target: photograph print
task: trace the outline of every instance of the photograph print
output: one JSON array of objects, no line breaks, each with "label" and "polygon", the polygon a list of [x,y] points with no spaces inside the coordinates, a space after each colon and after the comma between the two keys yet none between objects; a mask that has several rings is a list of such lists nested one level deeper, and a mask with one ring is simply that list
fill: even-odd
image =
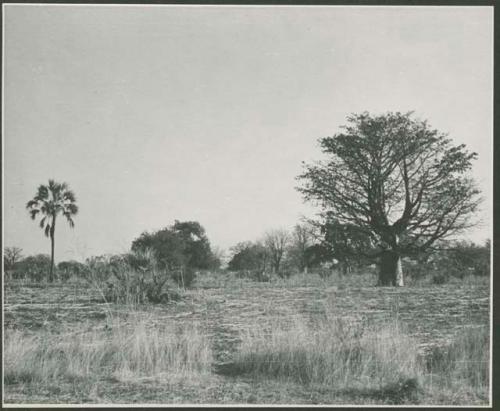
[{"label": "photograph print", "polygon": [[331,6],[4,3],[2,7],[3,295],[2,325],[3,407],[64,406],[353,406],[357,407],[438,406],[492,406],[493,78],[493,6]]}]

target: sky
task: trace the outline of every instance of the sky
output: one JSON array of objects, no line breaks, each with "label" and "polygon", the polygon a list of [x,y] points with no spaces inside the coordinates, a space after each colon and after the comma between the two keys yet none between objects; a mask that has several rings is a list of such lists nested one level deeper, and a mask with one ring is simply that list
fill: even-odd
[{"label": "sky", "polygon": [[312,217],[318,210],[302,201],[295,178],[302,170],[301,161],[311,162],[321,157],[317,139],[337,133],[349,114],[367,111],[375,115],[391,111],[409,111],[479,155],[472,173],[483,193],[482,224],[468,232],[468,239],[479,242],[491,237],[492,224],[493,126],[493,7],[486,7],[204,6],[48,6],[4,5],[3,112],[3,245],[21,247],[25,255],[50,252],[50,243],[36,223],[30,219],[24,205],[49,178],[67,182],[76,194],[80,210],[73,230],[61,219],[56,229],[56,261],[74,259],[82,261],[88,256],[128,252],[132,241],[144,231],[158,230],[179,221],[196,220],[203,224],[212,245],[226,250],[240,241],[259,239],[268,229],[293,227],[302,216]]}]

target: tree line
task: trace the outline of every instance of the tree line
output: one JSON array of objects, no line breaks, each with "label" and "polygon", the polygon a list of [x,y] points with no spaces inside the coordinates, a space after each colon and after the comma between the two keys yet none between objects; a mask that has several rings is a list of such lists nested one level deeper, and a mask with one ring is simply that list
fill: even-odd
[{"label": "tree line", "polygon": [[[378,285],[404,286],[403,259],[422,260],[431,250],[457,248],[456,235],[464,234],[477,223],[475,216],[481,202],[480,191],[470,175],[473,162],[478,154],[468,151],[464,144],[455,145],[447,135],[429,126],[427,122],[414,118],[413,113],[388,113],[375,116],[365,112],[348,116],[347,123],[333,136],[320,138],[319,143],[325,159],[309,164],[303,163],[303,172],[296,178],[300,185],[296,187],[305,200],[318,206],[318,214],[305,225],[298,225],[289,233],[282,229],[270,230],[261,241],[240,243],[231,249],[232,255],[228,265],[229,270],[254,270],[261,279],[268,273],[287,275],[283,267],[292,265],[300,271],[328,262],[334,262],[346,273],[352,264],[376,264],[378,268]],[[159,269],[174,272],[180,271],[182,279],[189,279],[198,270],[218,268],[220,260],[212,251],[204,229],[198,222],[176,222],[172,225],[152,233],[142,233],[131,245],[132,254],[153,250]],[[40,218],[39,225],[51,242],[49,281],[54,279],[55,226],[58,216],[63,216],[72,228],[78,209],[75,196],[66,183],[58,183],[49,179],[49,185],[40,185],[35,196],[26,206],[32,219]],[[459,248],[475,248],[459,244]]]}]

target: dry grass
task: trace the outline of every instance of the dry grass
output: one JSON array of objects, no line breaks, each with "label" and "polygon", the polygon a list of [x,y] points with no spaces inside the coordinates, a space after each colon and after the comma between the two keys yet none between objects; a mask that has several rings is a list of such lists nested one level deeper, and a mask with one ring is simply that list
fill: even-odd
[{"label": "dry grass", "polygon": [[9,331],[5,336],[4,359],[4,380],[6,384],[22,383],[35,384],[53,384],[60,380],[70,380],[110,378],[120,381],[133,380],[144,378],[175,378],[181,376],[209,373],[212,360],[212,353],[208,341],[194,325],[176,329],[171,326],[148,328],[141,322],[129,325],[115,322],[111,328],[76,334],[61,335],[46,332],[35,336],[29,336],[17,330]]},{"label": "dry grass", "polygon": [[304,319],[296,319],[290,324],[274,322],[266,326],[258,325],[248,328],[241,336],[242,342],[234,361],[226,371],[232,374],[246,374],[258,378],[272,378],[285,383],[293,381],[312,387],[325,386],[332,396],[346,395],[365,403],[406,404],[484,404],[488,402],[489,380],[489,335],[486,327],[465,330],[447,347],[435,350],[430,357],[422,357],[414,340],[408,337],[399,326],[397,322],[371,327],[361,324],[355,325],[339,320],[325,320],[313,329]]},{"label": "dry grass", "polygon": [[460,331],[449,346],[436,348],[426,360],[427,371],[428,375],[426,389],[436,398],[442,397],[444,392],[451,393],[461,401],[467,402],[480,400],[487,401],[489,389],[489,366],[490,362],[489,341],[489,329],[484,326],[479,327],[467,327]]},{"label": "dry grass", "polygon": [[[301,276],[288,278],[289,289],[273,284],[248,282],[218,273],[205,278],[205,287],[187,292],[188,297],[176,304],[150,307],[126,307],[120,304],[100,304],[96,290],[71,287],[36,289],[21,287],[8,289],[7,321],[4,350],[5,390],[9,403],[89,403],[247,403],[398,404],[483,405],[488,403],[489,338],[487,326],[470,328],[471,324],[486,324],[488,303],[487,290],[483,287],[418,287],[401,289],[345,286],[352,279],[331,277],[316,287],[299,285],[313,278]],[[448,346],[435,349],[427,361],[422,355],[422,347],[441,346],[447,341],[452,341]],[[223,376],[212,373],[211,366],[222,363],[231,372]],[[212,288],[214,277],[219,283],[217,288]],[[403,325],[413,334],[410,338]],[[194,324],[202,324],[203,331]]]},{"label": "dry grass", "polygon": [[235,359],[235,366],[242,372],[276,377],[286,380],[296,380],[300,383],[325,385],[339,389],[352,388],[378,388],[404,380],[418,377],[422,373],[419,368],[417,346],[400,331],[397,325],[391,325],[374,331],[360,326],[350,326],[343,321],[325,322],[316,330],[310,329],[304,320],[296,319],[290,327],[279,323],[273,324],[267,329],[260,326],[248,329],[242,337],[242,343]]}]

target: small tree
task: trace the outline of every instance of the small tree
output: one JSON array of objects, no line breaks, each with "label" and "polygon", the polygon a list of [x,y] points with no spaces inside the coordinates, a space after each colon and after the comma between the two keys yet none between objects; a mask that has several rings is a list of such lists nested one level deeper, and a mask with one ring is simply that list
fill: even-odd
[{"label": "small tree", "polygon": [[228,268],[230,271],[253,270],[265,269],[268,256],[268,251],[264,246],[258,243],[244,242],[238,244],[232,248],[233,255],[228,264]]},{"label": "small tree", "polygon": [[320,139],[322,151],[329,157],[326,161],[305,165],[305,171],[297,178],[304,184],[297,189],[304,195],[305,200],[313,201],[321,206],[324,218],[327,213],[341,224],[349,224],[365,232],[372,245],[371,249],[376,247],[379,258],[379,285],[404,285],[401,257],[409,253],[425,250],[435,242],[464,231],[474,225],[471,217],[477,209],[480,202],[479,191],[468,174],[477,155],[466,150],[465,145],[455,145],[442,133],[429,127],[425,121],[414,120],[411,113],[390,113],[378,116],[363,113],[348,117],[348,125],[343,127],[343,131],[333,136]]},{"label": "small tree", "polygon": [[49,276],[49,282],[53,282],[55,238],[55,229],[57,216],[62,214],[66,219],[72,229],[74,225],[73,217],[77,214],[78,210],[75,196],[66,183],[58,183],[53,180],[49,180],[49,185],[40,185],[34,198],[25,205],[30,214],[30,216],[34,221],[37,216],[41,215],[40,226],[44,231],[45,235],[51,239],[51,260]]},{"label": "small tree", "polygon": [[162,229],[152,233],[145,232],[133,241],[131,248],[133,252],[143,252],[149,249],[153,250],[158,263],[158,267],[168,271],[172,274],[172,278],[184,286],[189,286],[195,277],[196,270],[200,270],[216,268],[220,263],[211,251],[210,244],[204,229],[198,222],[192,221],[183,222],[175,221],[174,225]]},{"label": "small tree", "polygon": [[268,251],[272,265],[273,273],[280,274],[280,268],[286,248],[289,243],[290,239],[289,233],[284,229],[274,229],[266,233],[264,237],[264,244]]}]

